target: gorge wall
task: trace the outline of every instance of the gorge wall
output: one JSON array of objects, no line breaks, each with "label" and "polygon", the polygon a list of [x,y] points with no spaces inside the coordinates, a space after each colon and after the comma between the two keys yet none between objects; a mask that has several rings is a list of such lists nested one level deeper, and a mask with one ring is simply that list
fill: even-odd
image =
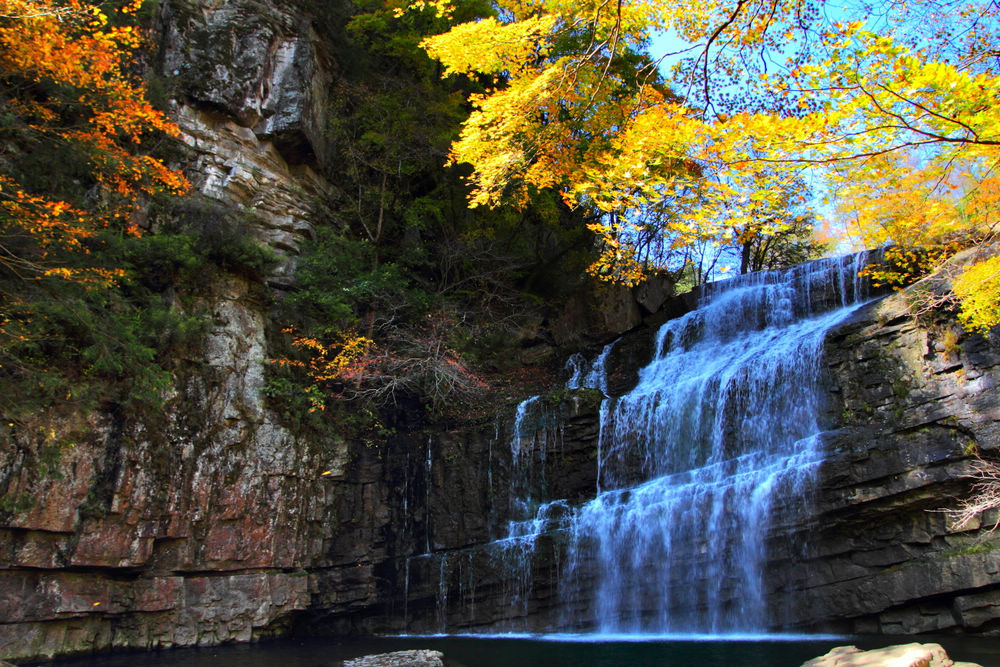
[{"label": "gorge wall", "polygon": [[[571,627],[555,581],[565,561],[558,530],[500,559],[484,545],[502,536],[518,494],[528,485],[537,496],[580,504],[596,491],[600,398],[593,390],[552,388],[541,417],[519,436],[531,441],[519,459],[510,449],[513,408],[493,420],[461,427],[429,426],[417,406],[400,406],[391,419],[395,434],[369,446],[337,434],[305,438],[286,428],[264,400],[267,309],[259,284],[235,275],[207,290],[202,304],[214,317],[204,350],[176,375],[162,414],[137,422],[112,411],[79,415],[56,408],[23,425],[0,427],[0,485],[6,502],[0,515],[0,659],[26,659],[97,650],[216,644],[298,632],[372,632]],[[974,448],[987,455],[1000,444],[1000,349],[979,336],[964,335],[947,319],[919,325],[903,311],[900,294],[864,308],[827,339],[829,449],[807,520],[775,526],[767,536],[769,628],[878,632],[997,631],[1000,614],[1000,551],[990,515],[958,532],[937,509],[968,489],[965,474]],[[335,184],[324,179],[322,164],[337,154],[325,135],[327,90],[337,71],[327,39],[292,6],[203,0],[162,3],[160,68],[185,147],[179,160],[203,201],[249,216],[251,232],[282,258],[266,285],[277,297],[292,284],[299,246],[311,235],[318,202]],[[619,395],[635,383],[637,369],[650,359],[654,326],[692,305],[649,288],[593,313],[569,307],[564,319],[591,327],[591,342],[629,332],[611,351],[607,391]]]}]

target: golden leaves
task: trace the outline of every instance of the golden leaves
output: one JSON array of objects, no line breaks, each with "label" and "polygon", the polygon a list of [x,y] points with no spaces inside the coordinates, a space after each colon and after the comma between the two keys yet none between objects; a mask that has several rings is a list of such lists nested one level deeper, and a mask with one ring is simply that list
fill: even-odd
[{"label": "golden leaves", "polygon": [[[591,272],[626,282],[636,281],[640,262],[632,256],[622,219],[637,211],[661,211],[660,227],[674,245],[767,228],[763,220],[781,220],[780,208],[801,203],[801,184],[808,175],[838,197],[840,209],[870,246],[893,240],[906,251],[921,244],[933,250],[900,260],[925,267],[960,245],[987,239],[996,227],[996,171],[1000,154],[1000,78],[991,59],[1000,41],[996,7],[957,3],[951,13],[962,21],[958,38],[932,21],[919,19],[937,11],[925,2],[899,5],[898,31],[870,32],[863,17],[827,27],[812,5],[798,0],[680,3],[638,0],[615,3],[555,0],[500,0],[500,17],[458,26],[423,43],[449,72],[492,74],[504,84],[470,100],[475,108],[453,148],[452,161],[472,164],[473,204],[524,203],[533,189],[556,188],[568,203],[587,207],[606,216],[591,226],[605,250]],[[651,69],[633,51],[646,45],[649,30],[671,30],[703,49],[675,69],[675,83],[690,95],[686,103],[664,94]],[[735,108],[712,114],[709,83],[742,79],[771,105],[752,113]],[[767,49],[790,52],[788,61],[765,70],[755,60]]]},{"label": "golden leaves", "polygon": [[445,65],[445,74],[468,74],[473,72],[495,74],[503,72],[518,73],[537,72],[538,68],[534,66],[537,58],[545,55],[550,46],[549,36],[557,21],[557,17],[544,15],[505,25],[493,17],[457,25],[448,33],[423,40],[422,45],[432,57],[442,61]]},{"label": "golden leaves", "polygon": [[953,282],[953,290],[960,301],[959,319],[966,329],[979,331],[986,334],[993,328],[1000,324],[1000,270],[1000,255],[967,266]]},{"label": "golden leaves", "polygon": [[297,334],[292,326],[281,331],[290,336],[292,346],[305,352],[308,357],[306,361],[284,358],[272,360],[275,364],[303,369],[313,383],[304,389],[310,404],[310,412],[325,410],[324,394],[319,385],[340,382],[353,382],[364,367],[375,349],[375,344],[373,340],[349,330],[332,333],[332,342],[321,341],[314,337]]}]

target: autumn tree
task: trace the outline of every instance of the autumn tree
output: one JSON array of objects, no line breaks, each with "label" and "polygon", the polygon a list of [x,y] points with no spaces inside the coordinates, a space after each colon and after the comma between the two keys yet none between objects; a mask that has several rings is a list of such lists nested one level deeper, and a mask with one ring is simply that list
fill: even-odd
[{"label": "autumn tree", "polygon": [[[658,205],[667,213],[656,231],[677,240],[715,238],[729,230],[759,223],[758,210],[779,207],[784,194],[803,180],[819,183],[859,216],[854,220],[868,244],[892,241],[905,253],[918,244],[949,249],[955,244],[984,243],[993,238],[998,127],[996,57],[999,48],[997,5],[983,2],[929,2],[840,10],[814,0],[737,0],[733,2],[668,3],[657,0],[597,0],[574,2],[503,0],[498,18],[463,24],[423,44],[452,73],[493,75],[496,87],[469,100],[475,107],[452,151],[452,160],[473,165],[474,204],[516,203],[532,188],[555,188],[570,204],[595,208],[608,214],[591,226],[606,246],[596,272],[629,282],[641,278],[641,265],[621,237],[632,240],[646,229],[628,225],[629,217]],[[675,36],[682,46],[658,67],[648,56],[653,32]],[[669,68],[670,82],[659,81],[658,71]],[[976,278],[979,286],[990,285],[988,276]],[[969,316],[984,326],[995,321]]]},{"label": "autumn tree", "polygon": [[[0,72],[5,86],[0,101],[5,117],[4,135],[25,152],[37,146],[67,147],[80,157],[79,174],[91,190],[90,197],[68,197],[65,184],[55,182],[59,167],[43,175],[24,173],[16,163],[25,156],[16,152],[3,160],[0,181],[2,201],[0,267],[24,278],[51,276],[83,281],[105,282],[115,275],[97,267],[62,265],[50,247],[86,254],[85,239],[93,237],[96,229],[115,225],[131,235],[137,233],[136,216],[144,198],[160,191],[179,193],[188,187],[183,177],[137,149],[151,133],[177,134],[175,126],[145,100],[143,86],[129,74],[130,59],[141,38],[132,25],[110,25],[108,17],[99,7],[72,0],[64,4],[40,0],[0,0]],[[133,2],[119,8],[124,15],[135,11],[139,3]]]},{"label": "autumn tree", "polygon": [[183,176],[149,154],[155,139],[178,134],[175,126],[146,100],[144,84],[135,75],[135,53],[143,38],[131,19],[140,2],[134,1],[98,5],[78,0],[0,0],[0,249],[0,378],[42,390],[70,357],[83,375],[122,374],[130,363],[129,350],[150,362],[152,353],[145,335],[129,324],[143,321],[128,302],[129,258],[106,250],[112,245],[120,249],[122,240],[138,237],[145,206],[154,197],[182,193],[188,186]]},{"label": "autumn tree", "polygon": [[[335,189],[327,203],[336,222],[318,225],[316,238],[305,245],[296,270],[296,289],[281,302],[281,316],[290,325],[275,342],[280,347],[271,368],[270,396],[279,413],[335,416],[341,408],[353,415],[376,412],[399,401],[418,401],[433,412],[469,413],[470,403],[484,394],[483,373],[516,365],[517,332],[529,316],[537,321],[547,299],[556,300],[576,283],[588,261],[591,241],[579,215],[569,210],[550,192],[530,193],[521,208],[469,209],[465,165],[444,166],[451,145],[468,113],[467,97],[492,85],[487,76],[441,78],[441,67],[418,46],[424,38],[458,23],[489,17],[494,12],[489,1],[463,0],[444,12],[431,5],[405,13],[406,1],[360,0],[333,30],[330,41],[343,46],[336,56],[343,72],[331,95],[328,132],[337,155],[326,168]],[[327,26],[336,18],[319,12],[313,19]]]}]

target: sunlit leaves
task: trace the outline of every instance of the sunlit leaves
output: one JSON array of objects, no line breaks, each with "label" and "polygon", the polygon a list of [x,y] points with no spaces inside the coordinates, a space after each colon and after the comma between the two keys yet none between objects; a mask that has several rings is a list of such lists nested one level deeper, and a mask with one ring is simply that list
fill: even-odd
[{"label": "sunlit leaves", "polygon": [[317,338],[298,334],[290,327],[281,331],[291,337],[291,346],[305,352],[305,361],[286,357],[272,360],[274,364],[302,369],[310,379],[311,384],[303,388],[309,402],[311,411],[324,411],[326,392],[320,387],[327,387],[332,384],[342,386],[346,383],[356,383],[358,377],[375,348],[374,341],[355,332],[337,332],[332,342],[322,342]]},{"label": "sunlit leaves", "polygon": [[[654,229],[670,247],[769,232],[767,221],[794,219],[775,214],[781,206],[801,204],[787,197],[802,182],[813,181],[835,196],[846,219],[868,244],[894,242],[901,256],[912,252],[925,270],[958,247],[991,241],[996,222],[991,191],[1000,150],[1000,77],[994,69],[999,46],[998,7],[980,2],[913,3],[860,9],[838,25],[824,20],[821,3],[798,0],[742,0],[736,3],[504,1],[498,3],[500,20],[465,24],[426,42],[431,54],[455,71],[488,73],[497,77],[497,88],[471,100],[475,109],[453,151],[453,160],[472,164],[475,204],[523,203],[531,189],[556,188],[570,204],[588,207],[606,216],[589,226],[603,241],[604,252],[592,272],[628,283],[637,281],[647,264],[635,250]],[[694,45],[673,69],[675,96],[668,92],[642,54],[650,30],[670,30]],[[660,212],[657,224],[630,224],[653,211]]]},{"label": "sunlit leaves", "polygon": [[967,267],[953,282],[953,288],[961,303],[960,320],[966,328],[986,333],[1000,323],[1000,302],[995,295],[1000,294],[1000,257],[993,257]]},{"label": "sunlit leaves", "polygon": [[448,35],[447,40],[442,37],[426,39],[425,46],[429,54],[446,64],[445,74],[467,74],[475,72],[494,74],[505,72],[521,73],[531,71],[533,62],[550,49],[549,35],[557,19],[551,16],[541,16],[527,19],[511,24],[504,24],[492,17],[458,25]]}]

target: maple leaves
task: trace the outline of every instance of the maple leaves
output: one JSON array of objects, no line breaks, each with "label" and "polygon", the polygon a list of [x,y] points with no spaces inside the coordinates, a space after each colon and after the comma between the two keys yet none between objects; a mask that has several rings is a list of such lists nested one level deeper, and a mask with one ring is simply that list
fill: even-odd
[{"label": "maple leaves", "polygon": [[960,321],[970,330],[977,330],[985,334],[1000,323],[1000,304],[994,296],[1000,292],[1000,257],[993,257],[974,264],[963,271],[959,277],[954,280],[953,287],[955,294],[959,297],[962,307],[959,317]]},{"label": "maple leaves", "polygon": [[[131,405],[156,404],[171,374],[165,367],[201,334],[199,318],[174,311],[161,294],[153,294],[136,274],[149,278],[148,268],[137,261],[146,238],[139,239],[141,222],[151,199],[181,193],[189,187],[183,176],[149,154],[157,148],[154,139],[179,133],[174,125],[146,101],[144,84],[136,75],[135,51],[143,36],[131,23],[139,0],[97,4],[80,0],[0,0],[0,388],[19,399],[4,407],[6,420],[53,403],[91,406],[102,400]],[[156,242],[145,245],[145,251],[167,248]],[[170,236],[155,239],[170,243]]]},{"label": "maple leaves", "polygon": [[[467,74],[477,72],[493,75],[497,86],[469,98],[474,108],[451,152],[454,162],[469,162],[476,167],[472,205],[494,205],[502,199],[525,205],[534,190],[545,188],[566,189],[571,179],[595,159],[603,147],[607,128],[625,127],[640,110],[663,102],[663,95],[653,87],[642,86],[635,76],[632,54],[622,58],[619,50],[642,40],[640,15],[619,4],[626,12],[620,15],[602,13],[603,3],[585,3],[587,8],[565,5],[562,12],[546,13],[533,3],[504,3],[502,9],[511,20],[489,18],[456,26],[451,32],[424,41],[428,54],[443,61],[447,73]],[[568,47],[581,54],[575,61],[564,56]],[[582,19],[574,19],[577,8]]]},{"label": "maple leaves", "polygon": [[[995,55],[1000,47],[1000,9],[984,2],[912,3],[859,10],[860,19],[837,24],[823,19],[823,3],[804,0],[752,0],[670,3],[653,0],[581,3],[500,1],[498,19],[468,23],[425,41],[425,48],[450,71],[487,73],[497,77],[496,89],[470,99],[474,109],[452,151],[452,160],[473,165],[473,204],[523,203],[532,189],[556,188],[567,203],[600,211],[604,217],[589,227],[603,239],[605,251],[592,269],[596,275],[628,283],[638,281],[648,265],[637,250],[657,233],[665,250],[703,242],[723,243],[735,234],[783,232],[783,227],[766,228],[800,183],[809,182],[835,197],[845,222],[870,245],[893,241],[906,254],[918,245],[931,247],[921,260],[927,268],[958,247],[992,241],[996,223],[991,194],[1000,152],[1000,112],[995,103],[1000,87]],[[643,54],[653,30],[677,34],[691,45],[671,67],[672,87],[659,80],[654,63]],[[659,212],[658,224],[648,224],[651,209]]]},{"label": "maple leaves", "polygon": [[[0,106],[9,115],[6,132],[19,144],[68,145],[84,157],[88,166],[86,175],[96,186],[88,200],[70,202],[57,197],[58,188],[29,187],[20,182],[12,163],[0,163],[0,267],[22,278],[54,276],[96,285],[107,285],[122,273],[93,266],[69,266],[62,260],[66,253],[87,254],[84,240],[93,238],[97,230],[115,225],[129,234],[138,234],[134,218],[145,199],[158,193],[179,194],[189,187],[183,176],[140,150],[144,139],[155,134],[177,135],[176,127],[145,100],[143,85],[130,74],[132,52],[140,43],[140,35],[132,25],[110,25],[109,18],[100,8],[78,0],[0,0],[0,71],[5,87]],[[135,11],[140,3],[133,0],[117,10],[123,16]],[[59,173],[60,165],[53,165],[53,173]]]},{"label": "maple leaves", "polygon": [[305,353],[306,360],[284,357],[273,359],[271,363],[304,371],[311,383],[303,389],[309,403],[309,412],[325,410],[327,394],[321,387],[358,383],[361,371],[374,347],[374,341],[367,337],[351,332],[334,332],[338,342],[331,343],[323,342],[315,337],[298,334],[293,327],[287,327],[281,331],[290,337],[292,347]]}]

